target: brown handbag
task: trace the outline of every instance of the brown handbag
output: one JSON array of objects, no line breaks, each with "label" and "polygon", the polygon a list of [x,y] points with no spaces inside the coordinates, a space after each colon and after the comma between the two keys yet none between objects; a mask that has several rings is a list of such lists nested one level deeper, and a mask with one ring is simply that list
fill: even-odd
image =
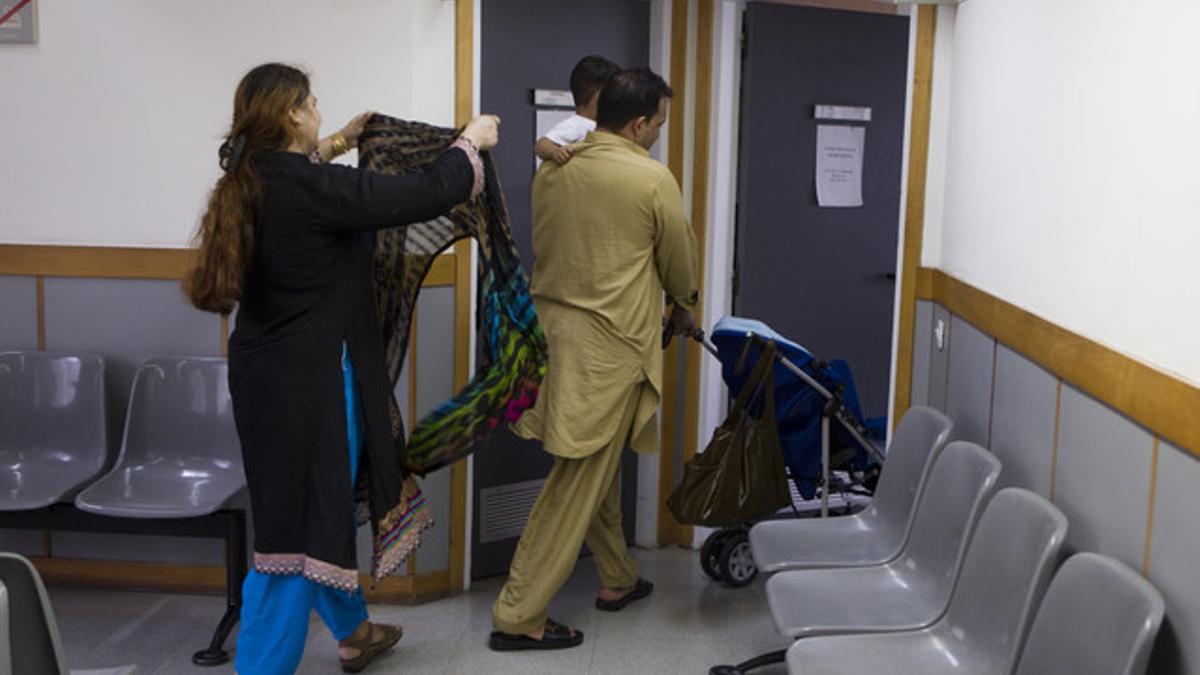
[{"label": "brown handbag", "polygon": [[[756,366],[744,384],[727,418],[715,431],[704,452],[685,462],[682,481],[668,499],[668,507],[680,523],[717,527],[736,525],[767,516],[790,504],[791,499],[776,420],[773,369],[776,358],[776,346],[769,341],[760,354]],[[747,405],[765,388],[762,415],[756,420],[748,414]]]}]

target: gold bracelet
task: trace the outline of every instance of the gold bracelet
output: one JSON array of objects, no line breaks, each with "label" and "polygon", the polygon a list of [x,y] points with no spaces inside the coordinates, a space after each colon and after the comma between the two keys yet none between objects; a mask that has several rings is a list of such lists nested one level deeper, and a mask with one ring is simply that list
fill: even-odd
[{"label": "gold bracelet", "polygon": [[346,152],[349,148],[348,143],[344,136],[339,132],[337,132],[330,137],[332,157],[336,157]]}]

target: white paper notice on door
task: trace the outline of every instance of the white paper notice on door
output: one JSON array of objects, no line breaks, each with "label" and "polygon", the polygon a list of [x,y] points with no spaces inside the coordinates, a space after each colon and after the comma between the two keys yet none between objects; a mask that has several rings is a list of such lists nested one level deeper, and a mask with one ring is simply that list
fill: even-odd
[{"label": "white paper notice on door", "polygon": [[817,125],[816,186],[818,205],[822,207],[863,207],[862,188],[862,176],[865,127],[841,125]]}]

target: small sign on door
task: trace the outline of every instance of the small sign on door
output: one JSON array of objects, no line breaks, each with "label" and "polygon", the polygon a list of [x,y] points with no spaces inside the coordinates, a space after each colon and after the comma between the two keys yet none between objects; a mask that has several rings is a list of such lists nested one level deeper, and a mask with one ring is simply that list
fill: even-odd
[{"label": "small sign on door", "polygon": [[863,155],[865,140],[865,127],[841,125],[817,125],[816,186],[818,205],[822,207],[863,207],[862,184]]}]

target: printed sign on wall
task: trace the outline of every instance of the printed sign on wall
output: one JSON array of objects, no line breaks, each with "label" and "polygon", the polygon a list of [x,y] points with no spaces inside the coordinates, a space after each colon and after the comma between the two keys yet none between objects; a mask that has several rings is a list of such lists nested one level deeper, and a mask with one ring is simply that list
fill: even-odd
[{"label": "printed sign on wall", "polygon": [[0,0],[0,43],[37,43],[36,0]]}]

